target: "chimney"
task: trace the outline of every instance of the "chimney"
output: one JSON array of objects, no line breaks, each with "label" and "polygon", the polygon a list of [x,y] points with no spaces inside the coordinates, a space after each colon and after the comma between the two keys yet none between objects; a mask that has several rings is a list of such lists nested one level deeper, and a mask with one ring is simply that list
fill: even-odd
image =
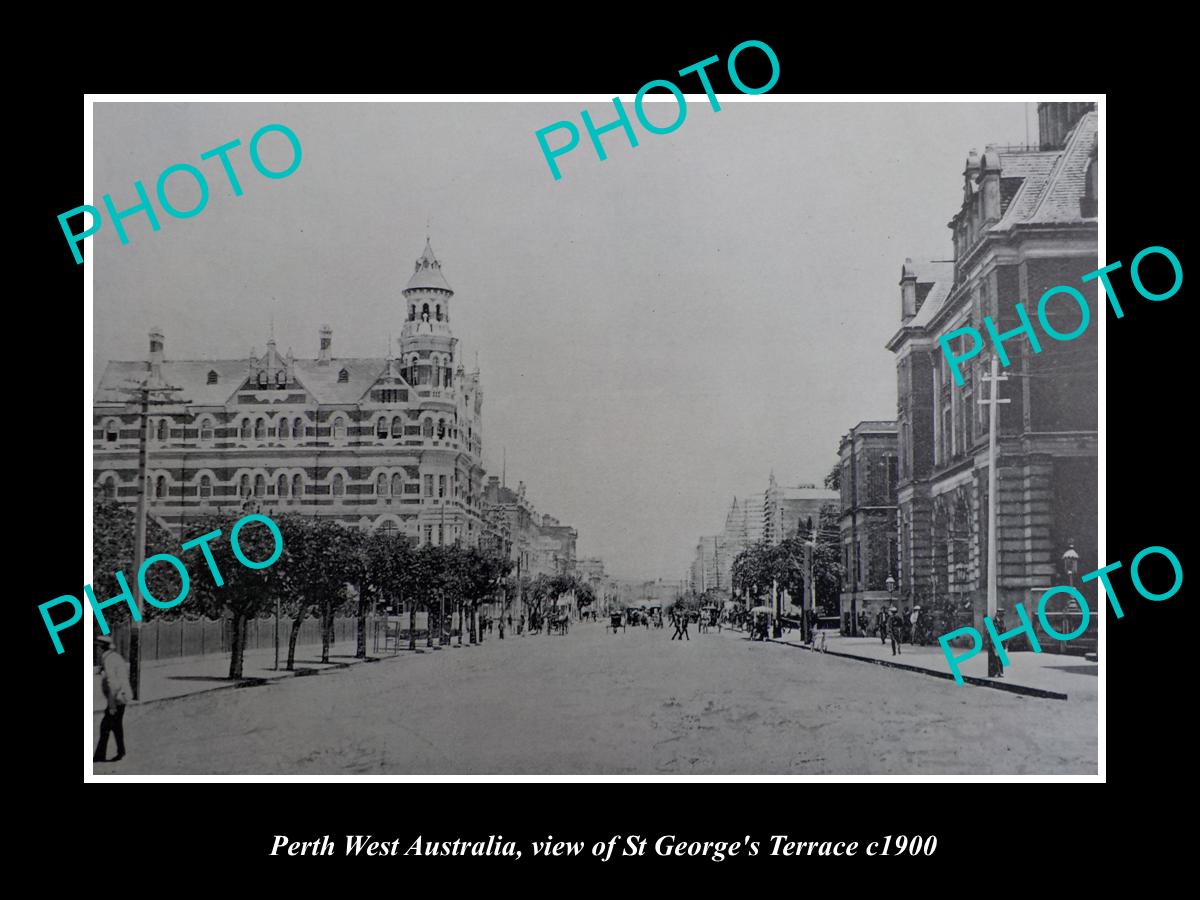
[{"label": "chimney", "polygon": [[981,166],[981,209],[982,217],[985,222],[994,222],[999,220],[1001,215],[1000,204],[1000,179],[1001,173],[1000,154],[995,150],[988,147],[983,156]]},{"label": "chimney", "polygon": [[161,381],[161,369],[164,358],[164,337],[161,328],[154,326],[149,333],[150,349],[149,360],[152,380]]},{"label": "chimney", "polygon": [[321,326],[319,333],[319,350],[318,365],[328,365],[331,360],[332,328],[327,324]]},{"label": "chimney", "polygon": [[918,310],[917,306],[916,289],[917,275],[911,258],[906,258],[902,267],[902,272],[900,281],[902,301],[902,324],[906,323],[915,316]]},{"label": "chimney", "polygon": [[968,154],[964,169],[964,203],[968,203],[974,194],[976,186],[976,180],[979,173],[980,165],[980,161],[976,150],[973,147]]}]

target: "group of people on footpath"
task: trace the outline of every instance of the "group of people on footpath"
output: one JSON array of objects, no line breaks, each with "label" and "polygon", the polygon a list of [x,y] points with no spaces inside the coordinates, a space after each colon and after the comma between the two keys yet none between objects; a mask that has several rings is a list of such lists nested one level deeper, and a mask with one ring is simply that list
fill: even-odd
[{"label": "group of people on footpath", "polygon": [[859,625],[864,634],[871,630],[879,637],[882,645],[886,645],[891,642],[893,655],[901,655],[903,643],[924,645],[929,642],[929,623],[923,610],[918,606],[910,610],[905,604],[902,609],[892,606],[882,606],[875,616],[874,628],[868,629],[865,612],[861,613]]}]

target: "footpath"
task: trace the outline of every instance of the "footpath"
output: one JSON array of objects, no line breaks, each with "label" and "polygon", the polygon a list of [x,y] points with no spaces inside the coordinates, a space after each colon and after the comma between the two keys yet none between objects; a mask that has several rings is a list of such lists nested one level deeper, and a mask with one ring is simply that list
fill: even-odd
[{"label": "footpath", "polygon": [[[972,686],[994,688],[1015,693],[1054,699],[1089,702],[1098,701],[1098,663],[1082,657],[1051,651],[1039,653],[1028,651],[1009,653],[1010,664],[1002,678],[987,678],[987,655],[985,651],[960,664],[965,683],[960,689],[969,690]],[[828,655],[846,658],[921,675],[945,678],[953,684],[953,676],[939,644],[928,646],[903,645],[900,654],[893,656],[890,641],[884,646],[877,637],[849,637],[826,632]],[[802,643],[797,630],[771,641],[797,648],[804,652],[817,652]]]},{"label": "footpath", "polygon": [[[297,647],[293,671],[286,671],[286,645],[281,648],[279,670],[275,670],[275,652],[273,647],[245,650],[242,679],[228,678],[230,658],[228,652],[154,661],[142,661],[140,695],[137,705],[218,690],[233,689],[336,670],[370,661],[391,659],[395,656],[411,655],[408,650],[372,652],[374,642],[368,637],[368,660],[355,658],[356,639],[331,643],[328,663],[321,663],[321,644],[306,644]],[[93,674],[93,711],[97,721],[106,707],[99,673],[96,669]],[[448,648],[429,651],[423,638],[418,640],[418,650],[428,652],[446,652]]]}]

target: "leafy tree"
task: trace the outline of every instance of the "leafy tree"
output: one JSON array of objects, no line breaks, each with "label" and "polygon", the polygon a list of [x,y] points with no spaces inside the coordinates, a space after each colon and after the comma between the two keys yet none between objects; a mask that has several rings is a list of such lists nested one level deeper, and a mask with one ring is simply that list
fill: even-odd
[{"label": "leafy tree", "polygon": [[270,570],[269,587],[273,596],[282,597],[292,618],[288,645],[287,670],[294,670],[296,644],[304,619],[309,616],[318,616],[322,627],[322,661],[327,663],[333,614],[343,600],[342,592],[346,583],[359,577],[362,564],[356,545],[363,540],[361,534],[330,520],[296,515],[285,515],[276,520],[284,539],[284,549],[281,558]]},{"label": "leafy tree", "polygon": [[376,531],[361,537],[358,549],[359,565],[358,626],[356,658],[366,658],[366,626],[367,610],[373,600],[386,602],[403,598],[405,594],[407,571],[412,563],[412,548],[408,538],[397,532]]},{"label": "leafy tree", "polygon": [[[136,603],[139,588],[133,562],[136,521],[136,512],[133,506],[97,497],[93,504],[93,571],[92,588],[98,602],[114,597],[122,590],[114,573],[120,570],[124,575]],[[147,516],[145,559],[164,552],[182,560],[190,575],[197,570],[191,553],[199,560],[199,549],[185,552],[180,548],[183,541],[165,529],[153,517]],[[155,598],[167,601],[177,596],[181,586],[181,577],[169,563],[158,563],[147,570],[147,587]],[[185,614],[184,607],[189,607],[190,595],[178,605],[166,610],[143,603],[143,620],[176,618]],[[107,608],[102,612],[111,629],[116,623],[129,621],[132,617],[127,604],[121,603]]]},{"label": "leafy tree", "polygon": [[[240,562],[233,553],[231,541],[232,528],[241,516],[214,515],[202,517],[192,523],[187,540],[219,530],[220,535],[208,542],[216,569],[220,574],[222,583],[218,584],[214,575],[206,569],[201,575],[193,565],[188,571],[193,573],[191,584],[197,607],[213,619],[228,614],[231,630],[230,678],[241,678],[243,672],[244,636],[247,620],[273,608],[273,583],[279,574],[273,570],[282,562],[282,557],[266,569],[253,569]],[[271,531],[262,522],[251,522],[242,527],[238,536],[238,544],[244,556],[253,562],[264,562],[274,554],[276,543]],[[286,535],[283,549],[287,550]]]},{"label": "leafy tree", "polygon": [[829,490],[840,490],[841,474],[841,464],[839,460],[825,477],[824,482],[824,486]]}]

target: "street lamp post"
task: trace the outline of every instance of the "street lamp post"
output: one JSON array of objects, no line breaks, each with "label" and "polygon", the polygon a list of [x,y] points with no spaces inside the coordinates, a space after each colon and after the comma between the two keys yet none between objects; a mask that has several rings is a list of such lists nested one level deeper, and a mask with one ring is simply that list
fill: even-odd
[{"label": "street lamp post", "polygon": [[[1069,543],[1068,549],[1062,554],[1063,571],[1067,575],[1070,587],[1075,588],[1074,580],[1078,570],[1079,557],[1072,539]],[[1063,611],[1061,625],[1063,635],[1072,632],[1069,617],[1069,610],[1072,603],[1077,602],[1072,599],[1068,602]],[[1058,641],[1058,648],[1060,653],[1064,652],[1064,642]]]},{"label": "street lamp post", "polygon": [[[889,609],[885,611],[885,622],[890,622],[890,608],[893,603],[893,597],[897,587],[897,581],[890,573],[885,582],[889,597],[888,602]],[[883,629],[886,631],[888,626],[886,624]]]},{"label": "street lamp post", "polygon": [[816,542],[810,538],[803,543],[806,549],[807,563],[806,594],[808,602],[803,604],[802,625],[802,633],[805,643],[811,643],[813,639],[810,611],[815,609],[814,556],[815,556]]}]

